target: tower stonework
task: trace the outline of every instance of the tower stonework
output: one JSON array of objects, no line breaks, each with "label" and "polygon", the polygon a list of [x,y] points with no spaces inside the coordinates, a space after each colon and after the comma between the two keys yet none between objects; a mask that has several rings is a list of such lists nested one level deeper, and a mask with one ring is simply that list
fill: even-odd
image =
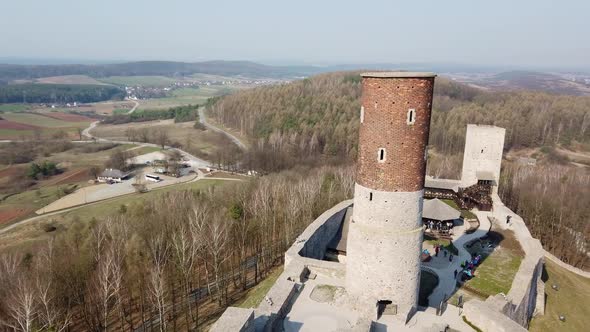
[{"label": "tower stonework", "polygon": [[492,180],[492,189],[493,193],[497,193],[498,189],[505,137],[505,129],[496,126],[486,125],[468,124],[466,134],[463,164],[461,182],[461,187],[468,187],[475,184],[480,180]]},{"label": "tower stonework", "polygon": [[426,163],[426,148],[428,141],[435,74],[430,73],[400,72],[362,73],[362,104],[360,118],[359,141],[353,215],[348,234],[347,251],[346,288],[358,307],[372,313],[386,306],[387,313],[397,312],[399,318],[406,319],[417,309],[420,277],[420,256],[423,238],[422,219],[423,194]]}]

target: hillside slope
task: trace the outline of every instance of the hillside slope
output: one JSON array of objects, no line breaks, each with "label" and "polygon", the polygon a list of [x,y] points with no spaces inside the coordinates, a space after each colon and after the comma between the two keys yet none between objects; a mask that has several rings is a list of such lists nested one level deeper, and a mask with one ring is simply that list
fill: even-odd
[{"label": "hillside slope", "polygon": [[[588,147],[590,142],[590,97],[556,95],[534,92],[485,92],[438,77],[436,82],[430,140],[429,173],[440,177],[459,177],[467,123],[495,125],[506,128],[505,150],[525,148],[539,154],[540,162],[536,168],[524,168],[510,161],[503,162],[501,194],[503,200],[516,212],[525,218],[534,236],[541,239],[547,249],[571,264],[580,267],[587,266],[589,262],[582,245],[575,247],[570,244],[590,239],[587,219],[590,214],[587,198],[590,193],[590,173],[587,166],[573,166],[565,156],[558,155],[553,147]],[[348,72],[321,75],[284,85],[260,88],[241,92],[211,101],[207,107],[208,114],[218,122],[236,129],[257,143],[247,156],[244,165],[269,172],[302,164],[351,163],[356,159],[360,103],[360,78],[358,73]]]},{"label": "hillside slope", "polygon": [[[360,107],[360,78],[356,72],[345,72],[318,75],[311,78],[284,85],[260,88],[241,92],[215,100],[208,108],[208,114],[230,127],[239,129],[242,133],[251,137],[278,140],[280,144],[289,143],[304,146],[316,152],[354,156],[358,123],[357,118]],[[439,77],[436,82],[430,143],[438,151],[444,153],[458,153],[462,151],[466,125],[470,123],[491,124],[507,128],[506,147],[534,147],[557,144],[568,145],[574,140],[585,143],[590,142],[590,97],[566,96],[524,91],[514,92],[485,92]]]}]

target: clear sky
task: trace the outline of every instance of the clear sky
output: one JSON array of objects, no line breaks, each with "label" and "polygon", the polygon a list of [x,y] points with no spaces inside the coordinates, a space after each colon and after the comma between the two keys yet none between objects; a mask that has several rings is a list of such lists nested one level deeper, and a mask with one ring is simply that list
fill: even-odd
[{"label": "clear sky", "polygon": [[98,60],[169,60],[196,61],[217,59],[312,64],[430,62],[486,65],[590,67],[590,0],[381,0],[338,0],[243,0],[239,1],[211,0],[0,0],[0,57],[55,58]]}]

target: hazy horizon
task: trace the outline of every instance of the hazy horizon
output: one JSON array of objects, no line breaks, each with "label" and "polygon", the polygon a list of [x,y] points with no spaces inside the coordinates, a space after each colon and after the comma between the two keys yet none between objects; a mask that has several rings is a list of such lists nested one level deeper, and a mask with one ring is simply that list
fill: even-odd
[{"label": "hazy horizon", "polygon": [[59,0],[35,3],[29,0],[4,4],[0,17],[2,51],[0,59],[38,61],[104,63],[149,60],[184,61],[228,60],[253,61],[267,64],[304,65],[370,64],[376,63],[451,64],[519,69],[548,68],[589,68],[590,46],[579,38],[590,31],[590,23],[585,16],[590,10],[590,3],[582,1],[554,4],[549,0],[512,2],[503,0],[490,3],[475,3],[463,0],[450,3],[433,1],[414,3],[395,1],[376,1],[369,4],[347,1],[332,1],[314,2],[305,0],[294,3],[279,3],[268,1],[199,3],[179,0],[162,2],[130,0],[123,3],[113,0],[94,3]]}]

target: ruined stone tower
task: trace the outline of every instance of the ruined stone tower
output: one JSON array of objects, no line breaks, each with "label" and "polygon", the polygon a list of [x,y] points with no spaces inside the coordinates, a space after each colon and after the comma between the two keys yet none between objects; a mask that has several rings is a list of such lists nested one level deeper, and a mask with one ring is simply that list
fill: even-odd
[{"label": "ruined stone tower", "polygon": [[435,74],[429,73],[405,72],[376,72],[362,74],[362,103],[360,114],[359,142],[353,216],[348,233],[346,283],[347,291],[353,298],[358,307],[371,313],[384,308],[386,314],[395,313],[401,319],[407,319],[417,309],[420,277],[420,256],[423,238],[422,219],[423,194],[426,160],[426,148],[428,141]]}]

